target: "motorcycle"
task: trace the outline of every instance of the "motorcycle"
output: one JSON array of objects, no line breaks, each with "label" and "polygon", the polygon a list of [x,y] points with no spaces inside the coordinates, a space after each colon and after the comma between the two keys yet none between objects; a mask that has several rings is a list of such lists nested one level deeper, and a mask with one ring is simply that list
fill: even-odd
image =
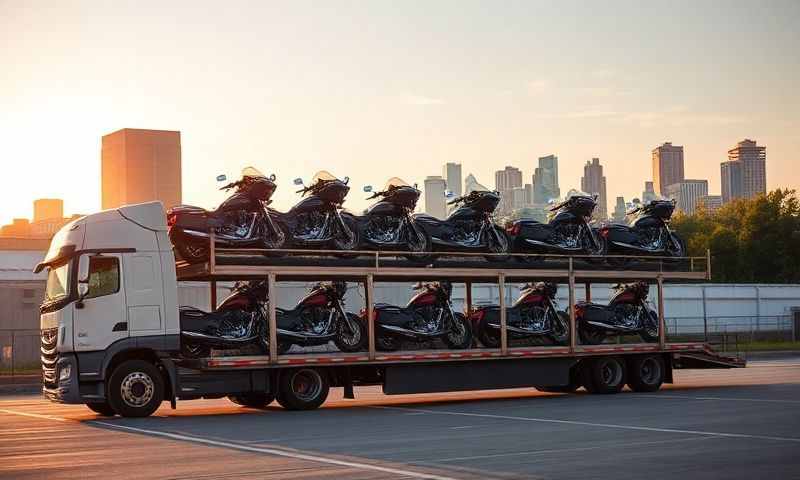
[{"label": "motorcycle", "polygon": [[584,344],[594,345],[602,343],[607,335],[638,334],[646,342],[657,342],[659,337],[659,321],[657,313],[648,302],[649,286],[646,282],[639,281],[634,283],[613,285],[612,289],[615,293],[607,306],[588,302],[580,302],[575,305],[576,322],[580,340]]},{"label": "motorcycle", "polygon": [[500,194],[496,191],[474,191],[466,195],[449,201],[447,205],[455,205],[454,209],[444,221],[427,214],[416,214],[412,217],[425,231],[431,238],[434,251],[474,251],[494,254],[485,258],[490,261],[503,261],[507,259],[509,250],[509,240],[504,230],[493,222],[492,215],[500,200]]},{"label": "motorcycle", "polygon": [[[427,341],[439,338],[451,349],[466,349],[472,345],[472,330],[470,324],[464,315],[453,310],[451,300],[452,286],[450,282],[442,281],[441,282],[419,283],[412,287],[417,292],[404,307],[378,303],[373,306],[376,331],[376,348],[385,351],[399,350],[403,339],[419,342]],[[366,314],[362,311],[362,317],[366,324]]]},{"label": "motorcycle", "polygon": [[605,237],[599,235],[590,225],[591,216],[596,206],[597,195],[592,196],[581,192],[571,194],[566,200],[550,208],[550,217],[547,224],[532,220],[517,220],[508,225],[507,229],[514,251],[519,252],[547,252],[565,254],[572,254],[577,253],[595,256],[605,255],[607,248]]},{"label": "motorcycle", "polygon": [[[564,312],[558,311],[555,300],[558,285],[550,282],[526,283],[520,287],[521,291],[519,296],[510,308],[506,308],[506,317],[507,331],[509,340],[516,339],[547,338],[556,344],[565,344],[569,336],[569,316]],[[501,345],[500,330],[500,307],[496,305],[476,307],[470,314],[470,319],[477,337],[484,346],[491,348],[497,348]]]},{"label": "motorcycle", "polygon": [[340,180],[326,171],[320,171],[313,177],[310,186],[303,185],[302,179],[295,179],[294,184],[304,186],[296,193],[301,193],[304,198],[286,213],[270,209],[270,214],[287,233],[287,243],[298,248],[324,248],[329,246],[337,250],[348,251],[359,247],[359,233],[356,219],[352,214],[342,211],[341,207],[350,188],[347,184],[349,177]]},{"label": "motorcycle", "polygon": [[[381,199],[368,208],[363,216],[357,217],[362,242],[365,248],[401,250],[416,253],[407,255],[408,260],[418,261],[426,258],[421,254],[431,251],[431,238],[423,228],[419,227],[412,216],[421,192],[397,177],[390,178],[383,190],[373,193],[367,200],[378,198]],[[367,186],[363,189],[367,192],[372,192],[372,186]]]},{"label": "motorcycle", "polygon": [[280,249],[285,247],[286,237],[281,228],[275,224],[267,206],[276,188],[274,173],[269,178],[253,167],[248,167],[242,170],[242,178],[221,188],[225,191],[235,189],[233,194],[220,204],[216,210],[208,211],[200,207],[185,205],[175,206],[167,211],[167,224],[169,228],[169,237],[181,257],[190,264],[208,260],[210,231],[215,231],[215,247]]},{"label": "motorcycle", "polygon": [[[345,281],[315,283],[293,309],[276,308],[278,354],[286,353],[293,345],[306,346],[323,345],[332,340],[339,350],[345,352],[356,352],[364,349],[367,341],[366,326],[360,322],[357,315],[345,311],[343,299],[347,289]],[[203,312],[196,309],[182,309],[182,336],[186,341],[189,355],[194,356],[207,351],[209,347],[230,348],[229,335],[220,340],[216,337],[232,329],[240,333],[234,345],[250,344],[255,336],[262,352],[268,350],[268,288],[266,280],[238,282],[231,295],[223,301],[216,312]],[[225,321],[230,318],[248,318],[255,325],[249,330],[226,325]],[[200,321],[213,327],[198,331],[192,327],[200,326]],[[191,318],[195,325],[183,324],[184,317]],[[216,324],[226,326],[217,328]]]},{"label": "motorcycle", "polygon": [[[671,257],[682,257],[686,255],[686,246],[684,241],[671,231],[669,223],[675,208],[675,200],[655,199],[628,212],[628,216],[635,216],[630,226],[622,224],[608,224],[601,227],[599,231],[600,236],[606,239],[609,246],[609,253],[635,255],[661,255]],[[630,259],[609,257],[608,261],[613,264],[623,266],[628,263]]]}]

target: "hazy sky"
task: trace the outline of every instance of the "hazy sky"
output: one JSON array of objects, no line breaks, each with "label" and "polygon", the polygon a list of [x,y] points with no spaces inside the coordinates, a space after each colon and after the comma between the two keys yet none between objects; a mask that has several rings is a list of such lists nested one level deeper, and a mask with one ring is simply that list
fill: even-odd
[{"label": "hazy sky", "polygon": [[96,211],[100,204],[100,136],[123,127],[181,130],[183,139],[183,201],[210,207],[222,200],[214,177],[222,172],[232,177],[248,163],[279,177],[276,205],[285,210],[298,199],[290,180],[324,168],[339,176],[349,175],[356,187],[345,206],[364,207],[363,184],[382,185],[390,175],[421,183],[426,175],[440,175],[445,161],[459,162],[485,185],[494,185],[493,172],[509,164],[519,167],[528,183],[539,156],[559,155],[561,191],[579,186],[584,162],[600,156],[608,181],[609,211],[616,195],[638,196],[651,174],[650,150],[665,140],[684,146],[687,178],[708,178],[711,193],[719,193],[719,165],[728,149],[747,136],[767,146],[767,188],[800,186],[800,92],[800,1],[578,2],[358,1],[270,2],[45,2],[0,0],[0,162],[4,179],[0,197],[0,222],[31,214],[34,197],[63,197],[67,213]]}]

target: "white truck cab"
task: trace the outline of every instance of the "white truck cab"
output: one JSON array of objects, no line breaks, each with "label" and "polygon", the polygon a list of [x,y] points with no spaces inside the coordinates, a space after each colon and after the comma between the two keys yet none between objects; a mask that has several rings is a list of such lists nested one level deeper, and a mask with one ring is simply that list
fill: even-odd
[{"label": "white truck cab", "polygon": [[[115,401],[106,397],[108,378],[118,365],[129,360],[148,361],[166,377],[175,377],[169,357],[180,348],[175,261],[167,231],[164,209],[160,202],[150,202],[104,211],[77,219],[64,226],[54,237],[47,255],[34,271],[48,270],[46,293],[41,309],[42,355],[45,397],[67,403],[85,403],[100,411]],[[147,372],[129,372],[128,378],[119,379],[130,392],[129,399],[120,399],[134,409],[156,394],[168,399],[170,383],[165,381],[159,390],[155,380],[143,380]]]}]

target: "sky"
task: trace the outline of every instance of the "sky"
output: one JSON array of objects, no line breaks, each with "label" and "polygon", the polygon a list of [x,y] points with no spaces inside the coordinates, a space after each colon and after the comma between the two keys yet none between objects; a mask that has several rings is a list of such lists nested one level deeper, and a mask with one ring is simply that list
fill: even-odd
[{"label": "sky", "polygon": [[100,208],[100,136],[124,127],[182,131],[183,202],[212,208],[224,198],[214,177],[223,173],[232,179],[247,164],[278,176],[275,206],[286,210],[299,199],[291,179],[309,179],[320,168],[351,179],[352,190],[345,206],[356,209],[365,206],[363,185],[381,186],[391,175],[422,184],[427,175],[441,175],[445,162],[458,162],[488,187],[494,184],[494,171],[509,165],[519,167],[528,183],[540,156],[558,155],[561,192],[579,186],[585,161],[598,156],[606,170],[609,212],[617,195],[637,198],[652,175],[651,150],[666,140],[685,147],[686,178],[708,178],[710,194],[720,193],[719,164],[736,142],[748,137],[767,147],[767,188],[800,187],[800,94],[797,89],[800,76],[800,1],[551,2],[435,1],[148,2],[31,1],[0,0],[0,158],[5,184],[0,192],[0,223],[32,215],[32,200],[44,197],[64,198],[66,213],[90,213]]}]

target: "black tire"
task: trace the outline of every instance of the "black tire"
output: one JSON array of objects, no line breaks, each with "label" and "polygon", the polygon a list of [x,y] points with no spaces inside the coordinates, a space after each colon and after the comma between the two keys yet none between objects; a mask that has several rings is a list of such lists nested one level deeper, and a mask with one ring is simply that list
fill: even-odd
[{"label": "black tire", "polygon": [[659,337],[658,326],[659,322],[658,318],[658,314],[654,311],[647,309],[647,316],[644,320],[644,324],[642,329],[639,333],[642,340],[648,343],[654,343],[659,341]]},{"label": "black tire", "polygon": [[[368,343],[368,326],[356,315],[347,311],[348,322],[340,320],[337,326],[337,332],[333,342],[339,350],[343,352],[358,352],[366,350]],[[351,324],[355,326],[358,331],[351,332],[349,328]]]},{"label": "black tire", "polygon": [[383,334],[381,335],[377,335],[376,340],[376,350],[386,352],[395,351],[399,350],[402,346],[402,341],[399,337],[389,334]]},{"label": "black tire", "polygon": [[500,330],[492,328],[487,325],[486,316],[479,322],[476,336],[482,345],[487,348],[499,348],[501,345]]},{"label": "black tire", "polygon": [[666,249],[671,257],[685,257],[687,253],[687,246],[685,241],[673,233],[671,235],[673,242],[670,249]]},{"label": "black tire", "polygon": [[151,363],[141,360],[126,360],[114,369],[108,384],[107,399],[113,410],[124,417],[146,417],[152,414],[161,404],[164,398],[164,381],[158,369]]},{"label": "black tire", "polygon": [[485,257],[488,262],[506,262],[510,257],[510,255],[502,255],[510,253],[511,247],[510,239],[505,231],[500,227],[495,225],[494,228],[496,235],[492,235],[488,240],[488,252],[496,255],[488,255]]},{"label": "black tire", "polygon": [[618,393],[623,389],[626,383],[626,372],[625,363],[618,357],[609,356],[591,359],[582,369],[583,377],[583,383],[589,393],[606,394]]},{"label": "black tire", "polygon": [[[275,252],[274,250],[288,249],[291,248],[291,235],[287,227],[277,220],[273,219],[273,224],[278,231],[277,233],[271,235],[270,238],[262,238],[261,241],[262,245],[260,245],[268,251],[263,255],[277,258],[286,256],[287,252]],[[265,224],[264,228],[268,228]]]},{"label": "black tire", "polygon": [[113,409],[109,403],[104,401],[105,402],[92,402],[86,403],[87,407],[94,412],[104,416],[114,416],[118,413]]},{"label": "black tire", "polygon": [[566,312],[556,311],[557,318],[553,327],[553,333],[549,335],[550,340],[557,345],[565,345],[569,343],[569,316]]},{"label": "black tire", "polygon": [[288,353],[291,349],[293,345],[291,342],[278,340],[278,346],[277,350],[279,355],[282,355]]},{"label": "black tire", "polygon": [[598,345],[602,343],[606,338],[606,334],[604,331],[583,325],[581,321],[577,327],[579,340],[582,345]]},{"label": "black tire", "polygon": [[283,371],[279,378],[279,392],[276,398],[279,404],[288,410],[310,410],[318,408],[326,399],[329,393],[330,386],[326,373],[316,369],[306,368]]},{"label": "black tire", "polygon": [[648,355],[646,356],[638,356],[630,359],[628,373],[629,374],[628,385],[634,392],[653,392],[659,390],[665,379],[665,364],[663,358],[659,355]]},{"label": "black tire", "polygon": [[472,343],[472,330],[471,325],[463,313],[455,312],[450,332],[442,338],[446,346],[451,349],[467,349],[471,347]]},{"label": "black tire", "polygon": [[595,231],[595,238],[597,239],[598,245],[594,246],[589,238],[585,240],[587,244],[585,254],[592,256],[585,259],[589,263],[597,264],[606,261],[605,256],[608,251],[608,244],[607,239]]},{"label": "black tire", "polygon": [[[431,235],[422,227],[417,225],[412,229],[408,229],[406,233],[408,236],[406,245],[409,252],[414,252],[405,255],[405,258],[413,262],[418,262],[420,263],[429,261],[432,257],[431,251],[433,250]],[[411,239],[415,234],[417,238],[415,242]]]},{"label": "black tire", "polygon": [[267,392],[252,392],[250,393],[235,395],[229,395],[227,398],[233,403],[245,407],[262,409],[266,407],[275,400],[275,395]]},{"label": "black tire", "polygon": [[[360,243],[360,234],[357,222],[353,217],[343,215],[342,218],[344,223],[350,232],[350,235],[346,236],[341,231],[340,227],[335,228],[337,231],[332,240],[332,242],[334,249],[345,252],[359,249]],[[338,253],[337,256],[341,258],[353,258],[358,256],[358,254],[348,253]]]},{"label": "black tire", "polygon": [[181,349],[182,355],[186,358],[205,358],[210,356],[211,348],[207,346],[181,339]]}]

